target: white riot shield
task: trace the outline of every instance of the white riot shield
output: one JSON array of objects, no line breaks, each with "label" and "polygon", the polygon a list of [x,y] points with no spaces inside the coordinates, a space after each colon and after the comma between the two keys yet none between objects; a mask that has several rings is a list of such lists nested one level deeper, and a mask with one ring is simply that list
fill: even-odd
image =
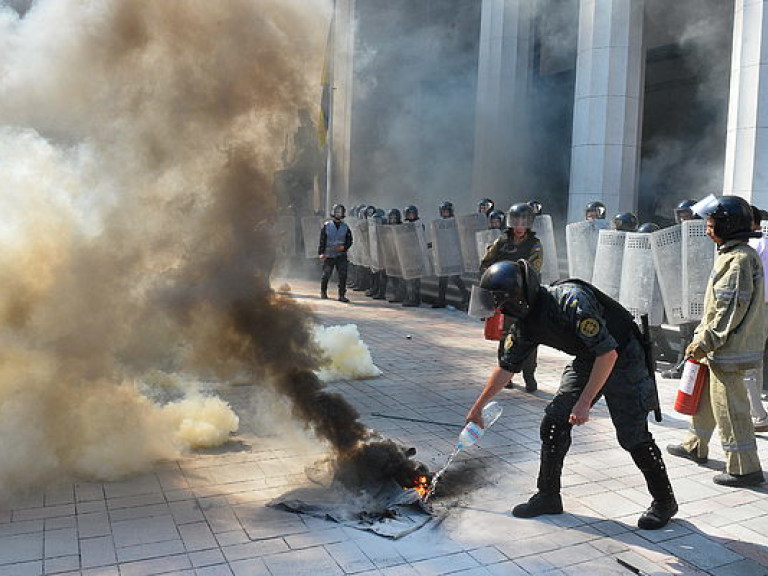
[{"label": "white riot shield", "polygon": [[574,222],[566,226],[566,245],[569,277],[576,278],[591,282],[594,268],[595,256],[597,249],[599,233],[600,229],[607,229],[608,225],[605,220],[600,220]]},{"label": "white riot shield", "polygon": [[502,234],[502,230],[498,229],[487,229],[476,232],[476,242],[477,252],[479,259],[481,263],[488,249]]},{"label": "white riot shield", "polygon": [[768,236],[768,220],[761,220],[761,231],[763,235],[764,236]]},{"label": "white riot shield", "polygon": [[432,274],[427,248],[426,237],[423,225],[419,222],[405,222],[400,225],[392,227],[394,240],[399,262],[401,266],[402,276],[405,280],[426,277]]},{"label": "white riot shield", "polygon": [[592,277],[592,283],[603,292],[615,300],[619,299],[622,265],[626,236],[627,232],[623,231],[603,229],[599,231],[597,250],[595,254],[595,262]]},{"label": "white riot shield", "polygon": [[317,216],[306,216],[301,219],[301,223],[304,245],[304,249],[306,258],[317,258],[321,230],[326,220]]},{"label": "white riot shield", "polygon": [[385,268],[385,264],[382,237],[382,229],[386,226],[370,219],[368,222],[368,235],[369,257],[369,266],[375,273]]},{"label": "white riot shield", "polygon": [[477,256],[476,241],[476,232],[488,229],[488,219],[484,214],[476,213],[460,216],[456,220],[459,236],[464,272],[477,274],[479,269],[480,261]]},{"label": "white riot shield", "polygon": [[553,224],[551,216],[547,214],[540,214],[535,217],[532,228],[541,242],[543,250],[543,263],[541,271],[541,282],[548,285],[556,281],[560,278],[556,244],[554,235]]},{"label": "white riot shield", "polygon": [[651,233],[652,252],[656,274],[659,284],[666,316],[666,323],[677,325],[685,322],[682,301],[682,262],[681,258],[682,250],[682,226],[678,224]]},{"label": "white riot shield", "polygon": [[[291,257],[296,254],[297,246],[297,237],[296,220],[295,216],[289,215],[283,215],[276,219],[273,229],[273,236],[275,243],[275,253],[278,258]],[[319,242],[319,230],[318,232],[318,244]]]},{"label": "white riot shield", "polygon": [[371,266],[369,232],[369,225],[370,221],[366,219],[361,219],[357,227],[358,233],[357,237],[353,236],[353,244],[357,242],[356,252],[357,264],[361,266],[367,267]]},{"label": "white riot shield", "polygon": [[399,261],[395,241],[395,228],[403,225],[382,225],[379,230],[379,242],[385,268],[388,276],[397,277],[402,277],[402,268]]},{"label": "white riot shield", "polygon": [[353,242],[347,253],[348,260],[350,264],[358,265],[359,255],[358,257],[359,247],[358,241],[359,235],[359,226],[360,220],[356,218],[352,218],[345,221],[349,227],[352,234]]},{"label": "white riot shield", "polygon": [[654,326],[659,326],[663,323],[664,309],[659,284],[656,277],[652,251],[651,234],[643,233],[627,232],[625,242],[620,285],[619,301],[634,317],[636,322],[640,324],[642,315],[647,313],[649,325]]},{"label": "white riot shield", "polygon": [[434,271],[437,276],[447,276],[460,275],[463,271],[463,263],[457,226],[454,218],[443,218],[430,221],[430,235],[432,243],[432,258]]},{"label": "white riot shield", "polygon": [[709,277],[714,265],[716,246],[705,233],[706,227],[706,220],[696,219],[682,222],[682,304],[683,316],[686,321],[696,321],[702,319],[704,308],[704,297]]}]

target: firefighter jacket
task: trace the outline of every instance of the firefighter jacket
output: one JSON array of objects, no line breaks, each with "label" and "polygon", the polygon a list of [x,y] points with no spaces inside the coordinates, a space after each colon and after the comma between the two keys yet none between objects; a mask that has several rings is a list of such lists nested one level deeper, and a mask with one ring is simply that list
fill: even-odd
[{"label": "firefighter jacket", "polygon": [[718,247],[718,253],[706,289],[703,316],[694,333],[692,344],[706,352],[709,364],[717,365],[722,370],[743,370],[757,367],[761,363],[766,339],[763,270],[760,258],[745,240],[729,240]]},{"label": "firefighter jacket", "polygon": [[519,259],[525,259],[540,274],[543,261],[543,251],[542,244],[533,231],[529,231],[524,240],[520,243],[514,243],[511,238],[511,228],[506,233],[501,236],[487,249],[486,253],[481,262],[480,269],[481,274],[489,267],[493,264],[502,261],[516,261]]}]

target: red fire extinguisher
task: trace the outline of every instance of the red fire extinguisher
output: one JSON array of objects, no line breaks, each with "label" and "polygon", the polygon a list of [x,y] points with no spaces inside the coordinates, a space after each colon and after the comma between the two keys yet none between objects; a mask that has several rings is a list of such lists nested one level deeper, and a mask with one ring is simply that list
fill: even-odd
[{"label": "red fire extinguisher", "polygon": [[685,363],[676,398],[674,408],[677,412],[688,415],[692,415],[697,412],[702,392],[708,381],[709,370],[708,366],[690,358]]},{"label": "red fire extinguisher", "polygon": [[499,341],[504,333],[504,316],[497,308],[493,315],[485,319],[484,332],[485,339]]}]

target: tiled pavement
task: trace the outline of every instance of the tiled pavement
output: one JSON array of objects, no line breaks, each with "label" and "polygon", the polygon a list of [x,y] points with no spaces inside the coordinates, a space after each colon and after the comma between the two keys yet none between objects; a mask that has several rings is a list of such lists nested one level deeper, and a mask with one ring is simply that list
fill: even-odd
[{"label": "tiled pavement", "polygon": [[[315,442],[266,434],[253,417],[253,388],[233,385],[223,393],[243,418],[238,440],[218,449],[159,464],[149,474],[111,483],[64,483],[15,501],[0,513],[0,575],[67,574],[141,576],[151,574],[196,574],[202,576],[310,575],[425,576],[444,574],[484,575],[699,574],[754,576],[768,574],[768,489],[734,490],[712,484],[713,468],[723,467],[723,456],[714,442],[710,468],[670,457],[665,458],[681,506],[677,518],[662,531],[639,531],[635,520],[650,502],[641,475],[617,444],[604,404],[596,405],[590,423],[576,429],[563,476],[565,515],[526,520],[511,517],[509,507],[526,499],[533,489],[538,465],[539,421],[566,357],[552,349],[540,348],[538,373],[540,389],[534,396],[516,389],[498,395],[506,412],[480,444],[461,452],[455,463],[457,474],[450,483],[452,497],[434,499],[438,519],[419,531],[394,541],[330,522],[264,507],[267,501],[307,482],[305,468],[324,453]],[[383,375],[371,380],[337,382],[328,387],[343,394],[360,412],[363,421],[389,438],[417,449],[416,458],[435,470],[445,462],[464,416],[495,360],[495,343],[483,341],[480,323],[455,310],[409,309],[350,293],[352,304],[316,299],[317,283],[290,279],[293,295],[314,310],[322,325],[356,324]],[[650,427],[660,446],[681,440],[687,420],[671,411],[677,382],[659,380],[665,420]],[[768,435],[757,437],[764,465],[768,468]]]}]

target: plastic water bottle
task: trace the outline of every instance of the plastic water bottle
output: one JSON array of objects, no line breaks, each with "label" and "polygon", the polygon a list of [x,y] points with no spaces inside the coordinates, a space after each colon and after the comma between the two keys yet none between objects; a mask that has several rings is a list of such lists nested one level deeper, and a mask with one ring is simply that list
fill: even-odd
[{"label": "plastic water bottle", "polygon": [[482,437],[486,430],[496,422],[500,416],[503,410],[501,406],[496,402],[490,402],[482,409],[482,415],[485,426],[485,429],[473,422],[468,422],[460,434],[456,446],[456,452],[476,443]]}]

